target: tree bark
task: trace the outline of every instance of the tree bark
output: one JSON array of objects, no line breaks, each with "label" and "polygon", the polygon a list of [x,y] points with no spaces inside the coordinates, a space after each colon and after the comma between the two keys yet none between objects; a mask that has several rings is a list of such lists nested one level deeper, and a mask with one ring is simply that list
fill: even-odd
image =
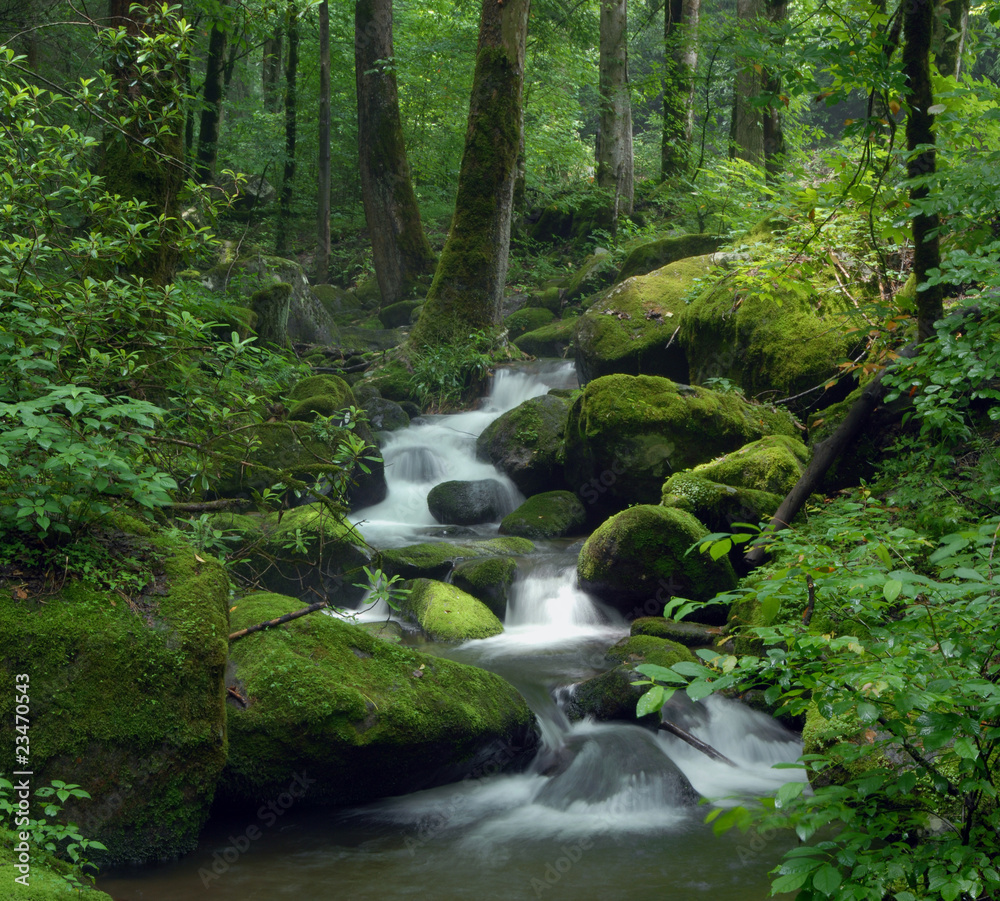
[{"label": "tree bark", "polygon": [[[763,142],[765,170],[769,181],[774,181],[779,173],[786,150],[780,108],[772,101],[763,113]],[[770,24],[779,24],[787,20],[788,6],[787,0],[766,0],[766,11],[767,19]],[[781,77],[765,68],[763,75],[763,91],[772,97],[777,97],[781,91]]]},{"label": "tree bark", "polygon": [[449,341],[468,342],[469,329],[493,329],[500,325],[502,297],[508,268],[511,221],[521,126],[521,110],[529,0],[483,0],[481,24],[465,145],[460,172],[455,212],[444,249],[420,319],[411,334],[410,343],[417,348]]},{"label": "tree bark", "polygon": [[[903,68],[907,83],[906,98],[908,109],[905,130],[908,150],[907,175],[910,180],[933,175],[936,167],[933,126],[934,116],[929,112],[934,103],[930,75],[930,55],[933,35],[934,17],[933,0],[904,0],[904,22]],[[919,213],[913,220],[914,261],[913,268],[917,283],[917,308],[918,340],[926,340],[934,335],[933,323],[943,317],[943,292],[940,285],[927,286],[928,272],[940,266],[940,251],[938,233],[940,222],[937,213]],[[918,206],[930,195],[927,185],[918,185],[910,188],[911,203]]]},{"label": "tree bark", "polygon": [[961,62],[967,39],[969,22],[970,0],[937,0],[933,50],[935,66],[942,75],[958,78],[961,74]]},{"label": "tree bark", "polygon": [[689,166],[694,119],[695,73],[697,67],[700,0],[667,0],[664,7],[665,68],[663,82],[663,132],[661,152],[661,180],[684,173]]},{"label": "tree bark", "polygon": [[214,178],[216,165],[223,93],[223,74],[228,36],[228,30],[224,22],[215,20],[210,32],[203,92],[204,105],[201,113],[197,157],[196,175],[202,183],[211,183]]},{"label": "tree bark", "polygon": [[297,80],[299,35],[296,4],[290,3],[288,9],[286,28],[288,40],[288,55],[285,72],[285,158],[282,185],[279,201],[278,227],[276,241],[276,254],[285,254],[289,245],[288,234],[291,222],[291,212],[296,166],[297,93]]},{"label": "tree bark", "polygon": [[331,206],[331,93],[330,68],[329,1],[323,0],[318,7],[319,20],[320,66],[318,188],[317,223],[317,250],[315,268],[317,283],[328,283],[331,246],[330,226]]},{"label": "tree bark", "polygon": [[619,212],[632,213],[634,198],[634,167],[631,110],[627,49],[627,0],[600,0],[600,61],[599,81],[600,115],[596,159],[596,181],[598,186],[613,192],[613,205],[614,223]]},{"label": "tree bark", "polygon": [[[765,161],[763,116],[761,108],[753,105],[752,99],[761,93],[763,86],[763,73],[750,59],[738,58],[736,64],[730,134],[730,158],[744,160],[763,167]],[[737,0],[738,28],[743,29],[755,28],[764,11],[764,0]]]},{"label": "tree bark", "polygon": [[281,96],[278,86],[281,72],[283,33],[280,23],[263,43],[262,72],[262,89],[265,110],[269,112],[277,112],[280,106]]},{"label": "tree bark", "polygon": [[399,110],[397,81],[394,67],[392,0],[357,0],[355,7],[355,69],[357,96],[359,160],[363,202],[372,249],[375,272],[384,307],[403,300],[418,281],[434,272],[434,257],[424,232],[406,154]]}]

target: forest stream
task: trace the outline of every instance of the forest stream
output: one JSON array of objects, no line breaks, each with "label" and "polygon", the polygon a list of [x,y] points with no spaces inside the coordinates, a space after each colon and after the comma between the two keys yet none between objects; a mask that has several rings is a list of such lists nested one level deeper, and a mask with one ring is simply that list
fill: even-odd
[{"label": "forest stream", "polygon": [[[262,808],[256,818],[212,818],[194,851],[179,860],[148,867],[110,871],[97,884],[118,901],[175,901],[209,895],[227,901],[330,897],[357,899],[569,899],[587,901],[642,898],[763,900],[769,893],[768,873],[786,849],[790,838],[733,832],[718,838],[704,822],[708,803],[729,804],[732,798],[770,795],[783,783],[799,777],[797,770],[772,769],[773,764],[794,761],[802,749],[796,737],[768,717],[718,697],[696,704],[676,695],[669,716],[729,757],[737,767],[715,762],[672,736],[623,723],[570,722],[560,705],[575,682],[608,668],[604,651],[629,631],[625,619],[576,588],[575,558],[580,546],[565,540],[539,544],[539,552],[520,560],[502,635],[453,647],[420,641],[420,649],[497,672],[520,690],[536,715],[542,735],[539,752],[524,772],[498,774],[488,767],[461,782],[349,809],[331,811],[299,806]],[[383,503],[354,514],[369,541],[383,547],[468,536],[470,530],[442,527],[427,513],[427,490],[445,479],[496,478],[510,487],[512,507],[520,500],[515,487],[491,466],[475,459],[475,437],[496,417],[530,397],[576,384],[572,364],[559,362],[499,371],[489,396],[477,412],[422,417],[405,430],[388,435],[383,446],[390,495]],[[496,535],[495,525],[474,528],[479,538]],[[387,608],[366,611],[366,619],[387,618]]]}]

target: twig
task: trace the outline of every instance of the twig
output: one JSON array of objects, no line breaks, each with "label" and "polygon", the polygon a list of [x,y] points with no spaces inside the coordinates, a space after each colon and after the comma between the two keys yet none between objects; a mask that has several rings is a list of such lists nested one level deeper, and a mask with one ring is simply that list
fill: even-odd
[{"label": "twig", "polygon": [[228,637],[229,642],[234,642],[250,634],[274,627],[304,616],[322,609],[328,606],[328,602],[325,600],[311,605],[310,606],[265,622],[231,633]]},{"label": "twig", "polygon": [[726,764],[737,769],[737,764],[711,746],[670,721],[665,720],[658,724],[658,729],[671,733],[712,759]]}]

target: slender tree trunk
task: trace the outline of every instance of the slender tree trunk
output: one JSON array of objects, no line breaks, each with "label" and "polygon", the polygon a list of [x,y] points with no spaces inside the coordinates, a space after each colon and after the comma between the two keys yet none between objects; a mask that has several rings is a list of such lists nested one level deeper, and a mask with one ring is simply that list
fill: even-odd
[{"label": "slender tree trunk", "polygon": [[[908,109],[905,129],[908,149],[907,176],[912,179],[933,174],[937,165],[934,146],[933,119],[930,109],[934,104],[930,76],[930,56],[932,44],[934,20],[933,0],[904,0],[904,21],[903,68],[907,83],[906,98]],[[943,293],[940,285],[926,286],[929,271],[940,266],[940,253],[938,231],[940,224],[938,215],[921,213],[913,218],[914,268],[918,288],[917,297],[918,341],[934,336],[933,323],[943,317]],[[929,187],[917,186],[910,189],[911,200],[917,205],[929,195]],[[918,153],[914,151],[921,146],[927,148]]]},{"label": "slender tree trunk", "polygon": [[933,48],[934,62],[940,74],[957,78],[961,75],[961,62],[967,39],[969,22],[970,0],[937,0]]},{"label": "slender tree trunk", "polygon": [[[772,101],[763,113],[763,144],[765,168],[769,181],[774,181],[779,173],[786,150],[780,108]],[[787,20],[788,6],[787,0],[766,0],[766,13],[769,24],[778,24]],[[763,92],[776,98],[781,92],[781,78],[766,68],[763,74]]]},{"label": "slender tree trunk", "polygon": [[661,180],[684,173],[690,162],[694,120],[695,75],[698,57],[698,30],[701,0],[667,0],[664,6],[665,69],[663,83],[663,134],[661,152]]},{"label": "slender tree trunk", "polygon": [[392,0],[357,0],[355,7],[355,60],[358,118],[359,163],[363,202],[372,250],[375,271],[384,307],[403,300],[419,280],[434,273],[434,257],[424,232],[406,154],[399,110],[397,82],[393,62]]},{"label": "slender tree trunk", "polygon": [[634,200],[634,167],[631,110],[627,50],[627,0],[600,0],[600,63],[599,80],[600,114],[596,160],[597,165],[596,180],[599,187],[614,191],[613,212],[615,222],[619,212],[631,214]]},{"label": "slender tree trunk", "polygon": [[285,158],[282,185],[279,201],[278,227],[276,242],[276,251],[279,255],[288,251],[288,232],[291,222],[293,192],[296,167],[297,86],[298,53],[299,35],[296,4],[290,2],[288,10],[286,29],[288,40],[288,55],[285,72]]},{"label": "slender tree trunk", "polygon": [[320,77],[319,143],[317,229],[317,250],[315,266],[316,278],[319,283],[328,283],[331,246],[330,226],[331,204],[331,153],[330,149],[331,127],[331,98],[329,30],[329,0],[322,0],[319,6]]},{"label": "slender tree trunk", "polygon": [[281,71],[283,34],[280,23],[263,43],[262,74],[262,88],[265,110],[269,112],[277,112],[280,106],[281,98],[279,87],[279,82]]},{"label": "slender tree trunk", "polygon": [[224,22],[215,20],[210,32],[203,93],[204,106],[201,112],[196,171],[197,177],[203,183],[211,183],[214,178],[217,156],[223,93],[222,79],[228,38],[228,30]]},{"label": "slender tree trunk", "polygon": [[520,136],[525,53],[529,0],[483,0],[479,40],[465,145],[460,172],[455,212],[444,249],[420,319],[411,334],[411,343],[417,347],[452,341],[468,341],[469,329],[494,329],[501,322],[501,304],[508,266],[511,220]]},{"label": "slender tree trunk", "polygon": [[[736,70],[730,131],[730,158],[744,160],[763,167],[765,161],[763,116],[761,108],[754,106],[751,100],[762,92],[763,76],[759,66],[755,67],[754,60],[739,57],[736,62]],[[737,0],[738,27],[742,30],[755,28],[764,10],[764,0]]]}]

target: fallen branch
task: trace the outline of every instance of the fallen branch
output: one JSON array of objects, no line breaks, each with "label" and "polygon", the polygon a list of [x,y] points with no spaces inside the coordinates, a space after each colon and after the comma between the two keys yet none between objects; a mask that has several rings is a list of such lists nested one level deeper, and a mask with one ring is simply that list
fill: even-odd
[{"label": "fallen branch", "polygon": [[714,748],[672,722],[664,720],[657,725],[660,730],[666,731],[681,739],[696,749],[712,759],[736,768],[736,764]]},{"label": "fallen branch", "polygon": [[250,634],[283,624],[322,609],[328,606],[328,602],[326,600],[310,605],[310,606],[262,623],[231,633],[227,638],[231,642],[238,640]]}]

